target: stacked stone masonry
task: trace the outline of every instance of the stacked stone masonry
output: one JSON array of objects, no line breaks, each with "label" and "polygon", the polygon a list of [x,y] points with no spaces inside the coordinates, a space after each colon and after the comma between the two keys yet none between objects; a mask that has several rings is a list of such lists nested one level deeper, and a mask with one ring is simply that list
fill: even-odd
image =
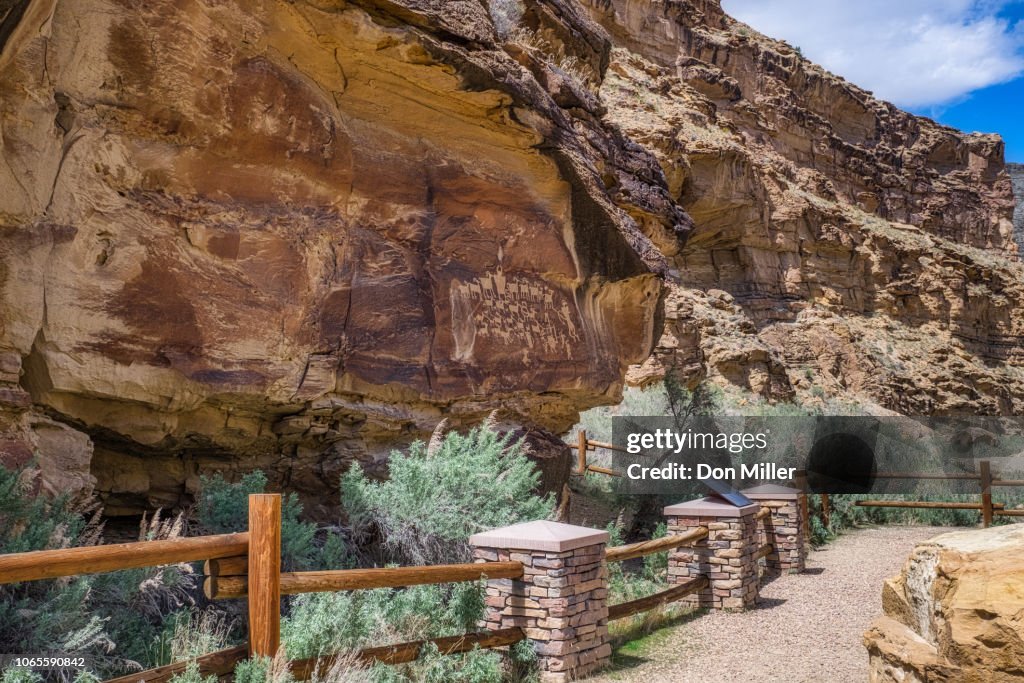
[{"label": "stacked stone masonry", "polygon": [[[559,683],[583,678],[608,665],[612,653],[608,635],[608,573],[605,558],[607,532],[548,521],[535,521],[485,532],[469,538],[476,563],[519,561],[523,567],[522,579],[489,579],[486,590],[484,628],[492,630],[520,627],[538,654],[542,683]],[[707,536],[669,553],[668,582],[675,585],[706,577],[707,586],[683,600],[694,606],[728,610],[746,609],[757,603],[759,588],[758,550],[768,543],[774,546],[765,563],[768,573],[803,570],[805,534],[799,490],[772,486],[745,490],[755,503],[738,507],[711,497],[670,506],[664,509],[670,535],[680,535],[704,526]],[[765,506],[772,514],[759,520],[755,516]]]},{"label": "stacked stone masonry", "polygon": [[759,546],[758,523],[754,516],[759,509],[759,505],[750,505],[739,508],[706,499],[672,506],[665,509],[669,534],[683,534],[699,527],[708,528],[708,535],[690,546],[677,549],[670,554],[668,568],[669,583],[677,584],[701,577],[708,578],[708,585],[684,600],[695,606],[715,609],[738,610],[753,606],[758,598],[758,569],[754,554]]},{"label": "stacked stone masonry", "polygon": [[805,495],[799,489],[770,485],[749,488],[743,491],[746,496],[771,511],[771,515],[762,521],[760,544],[771,543],[774,549],[766,558],[766,569],[769,574],[790,573],[798,573],[804,570],[807,550],[806,543],[806,520],[801,519],[801,497]]},{"label": "stacked stone masonry", "polygon": [[[522,628],[538,654],[542,681],[546,683],[559,683],[584,677],[607,665],[610,660],[611,648],[608,637],[608,574],[604,559],[606,533],[583,529],[590,535],[601,533],[602,541],[564,550],[488,547],[484,538],[501,530],[473,537],[475,562],[517,561],[523,564],[523,579],[488,580],[486,592],[485,628],[492,630],[514,627]],[[532,523],[552,526],[555,522]]]}]

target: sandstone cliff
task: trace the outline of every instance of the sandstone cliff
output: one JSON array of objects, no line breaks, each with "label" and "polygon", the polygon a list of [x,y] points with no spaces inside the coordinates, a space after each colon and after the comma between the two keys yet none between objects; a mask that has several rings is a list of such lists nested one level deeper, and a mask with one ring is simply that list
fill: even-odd
[{"label": "sandstone cliff", "polygon": [[1007,170],[1011,178],[1013,186],[1013,190],[1017,204],[1014,214],[1013,224],[1014,226],[1014,236],[1020,252],[1024,254],[1024,165],[1011,163],[1007,165]]},{"label": "sandstone cliff", "polygon": [[692,382],[706,378],[774,398],[809,397],[814,386],[892,411],[1012,413],[1024,399],[1020,307],[1024,277],[1012,239],[1012,196],[998,137],[966,135],[899,111],[724,15],[716,1],[588,0],[332,0],[135,3],[118,0],[17,0],[0,21],[0,453],[16,462],[36,453],[63,477],[53,488],[96,486],[113,512],[186,502],[202,471],[263,467],[277,483],[312,495],[330,489],[352,458],[379,463],[390,447],[425,435],[442,416],[464,424],[498,407],[507,422],[556,433],[569,428],[580,409],[617,400],[624,382],[647,383],[672,366]]},{"label": "sandstone cliff", "polygon": [[611,0],[587,2],[617,44],[601,92],[610,118],[659,157],[672,192],[696,224],[684,248],[671,256],[680,280],[666,306],[666,332],[652,360],[631,372],[631,381],[642,384],[673,364],[695,381],[706,377],[768,396],[815,401],[814,394],[843,397],[866,407],[915,414],[1019,412],[1024,390],[1021,371],[1021,270],[1012,236],[1013,198],[999,137],[964,134],[905,113],[803,59],[796,49],[765,37],[724,15],[717,2],[651,2]]},{"label": "sandstone cliff", "polygon": [[[143,4],[102,0],[21,1],[4,20],[0,89],[4,164],[0,169],[2,366],[9,431],[32,434],[40,412],[89,434],[95,446],[91,466],[112,509],[176,503],[199,471],[226,465],[267,468],[278,481],[304,491],[333,488],[343,465],[424,433],[444,415],[473,420],[500,406],[514,419],[557,430],[569,427],[579,407],[614,400],[627,364],[643,360],[651,349],[662,257],[604,186],[611,177],[638,190],[629,208],[681,238],[689,224],[665,195],[653,158],[601,120],[598,100],[540,58],[506,50],[481,2],[195,2]],[[572,4],[538,8],[534,19],[570,40],[574,58],[597,75],[607,64],[609,44],[606,34]],[[24,451],[25,437],[13,436],[6,449]]]}]

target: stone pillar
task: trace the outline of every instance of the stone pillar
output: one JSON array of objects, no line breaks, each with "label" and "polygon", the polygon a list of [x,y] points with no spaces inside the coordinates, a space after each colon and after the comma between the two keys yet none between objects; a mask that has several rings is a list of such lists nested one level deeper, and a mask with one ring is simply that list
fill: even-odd
[{"label": "stone pillar", "polygon": [[539,657],[542,683],[558,683],[581,678],[608,664],[611,654],[607,625],[608,576],[604,556],[609,534],[604,531],[547,521],[534,521],[476,534],[469,539],[476,562],[519,561],[525,566],[523,579],[488,580],[486,594],[485,628],[493,630],[518,626],[523,628]]},{"label": "stone pillar", "polygon": [[804,571],[807,552],[805,532],[807,520],[802,519],[801,497],[806,495],[796,488],[770,484],[765,484],[742,490],[744,495],[771,510],[771,515],[763,520],[765,538],[763,542],[773,544],[773,552],[766,557],[766,568],[769,573],[796,573]]},{"label": "stone pillar", "polygon": [[668,570],[669,582],[678,584],[702,576],[708,578],[709,586],[684,599],[694,606],[736,610],[752,606],[757,601],[759,584],[756,561],[753,556],[758,546],[755,515],[761,507],[756,504],[737,507],[716,498],[704,498],[664,508],[669,534],[682,534],[698,527],[707,527],[709,535],[690,546],[679,547],[670,554]]}]

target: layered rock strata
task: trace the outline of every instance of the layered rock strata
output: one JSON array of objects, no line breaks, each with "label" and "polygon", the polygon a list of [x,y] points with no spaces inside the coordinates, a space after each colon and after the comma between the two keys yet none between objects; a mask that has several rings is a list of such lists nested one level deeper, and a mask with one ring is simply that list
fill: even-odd
[{"label": "layered rock strata", "polygon": [[1013,194],[1002,163],[1003,144],[997,136],[962,133],[899,110],[803,58],[796,48],[762,35],[725,15],[715,0],[651,3],[644,0],[585,0],[592,15],[611,35],[614,47],[600,94],[610,120],[656,155],[667,177],[672,197],[688,212],[696,226],[682,249],[662,246],[679,278],[665,302],[666,327],[652,360],[632,370],[629,381],[641,385],[655,380],[671,367],[693,383],[706,379],[774,399],[839,398],[872,410],[927,414],[1019,412],[1024,392],[1021,370],[1021,269],[1012,230]]},{"label": "layered rock strata", "polygon": [[624,383],[648,384],[669,371],[778,400],[842,397],[876,410],[935,414],[1020,412],[1024,395],[1021,306],[1024,274],[1012,236],[1012,193],[998,137],[965,134],[899,111],[727,16],[715,0],[359,0],[354,2],[245,0],[143,4],[114,0],[17,0],[0,19],[0,450],[3,462],[48,461],[50,488],[97,489],[112,513],[188,504],[203,473],[261,468],[279,485],[329,505],[339,473],[356,459],[382,474],[389,449],[426,436],[444,416],[459,428],[499,408],[504,422],[548,440],[572,425],[581,409],[617,401]]},{"label": "layered rock strata", "polygon": [[[334,488],[339,471],[356,457],[369,461],[433,428],[443,416],[468,423],[499,407],[515,423],[559,432],[572,424],[579,408],[615,400],[626,367],[650,352],[664,258],[638,228],[637,219],[656,223],[679,240],[690,225],[668,193],[652,156],[602,121],[599,100],[534,49],[506,47],[485,5],[477,2],[202,2],[143,4],[102,0],[34,0],[18,4],[3,20],[0,93],[4,164],[0,168],[0,352],[7,441],[31,444],[42,414],[90,435],[92,468],[111,511],[179,504],[205,470],[263,467],[277,484],[308,492]],[[598,79],[611,50],[607,35],[571,2],[536,6],[527,19]],[[627,213],[605,185],[612,180],[631,189]]]},{"label": "layered rock strata", "polygon": [[1015,199],[1017,204],[1014,214],[1013,224],[1014,226],[1014,237],[1020,252],[1024,253],[1024,165],[1015,163],[1007,163],[1007,171],[1011,177]]}]

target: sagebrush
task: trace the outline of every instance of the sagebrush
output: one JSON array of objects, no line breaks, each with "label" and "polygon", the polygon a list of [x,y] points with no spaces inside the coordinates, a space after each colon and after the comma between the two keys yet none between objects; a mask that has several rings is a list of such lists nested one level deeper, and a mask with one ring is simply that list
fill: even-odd
[{"label": "sagebrush", "polygon": [[549,518],[555,508],[551,496],[539,497],[535,492],[540,482],[540,473],[526,456],[523,443],[485,424],[464,434],[453,431],[435,438],[432,447],[417,441],[405,452],[392,452],[389,462],[389,480],[379,482],[368,479],[359,467],[352,467],[341,481],[342,505],[355,532],[365,534],[378,533],[390,558],[403,564],[435,564],[469,560],[468,536],[481,531],[525,521]]}]

